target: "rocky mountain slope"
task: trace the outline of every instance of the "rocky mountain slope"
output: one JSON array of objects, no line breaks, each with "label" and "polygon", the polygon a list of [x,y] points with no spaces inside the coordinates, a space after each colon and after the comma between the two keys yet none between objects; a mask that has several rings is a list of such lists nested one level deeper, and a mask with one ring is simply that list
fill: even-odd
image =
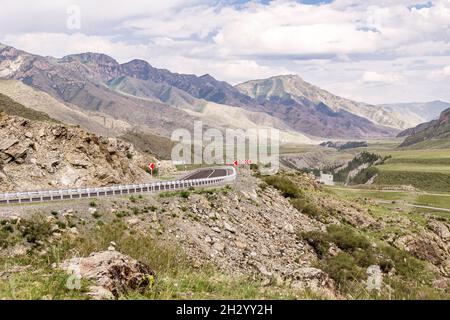
[{"label": "rocky mountain slope", "polygon": [[[88,53],[67,56],[61,59],[32,55],[14,48],[0,45],[0,78],[19,80],[26,84],[43,91],[70,106],[74,105],[85,111],[102,113],[131,124],[144,126],[167,136],[175,127],[189,128],[194,119],[203,119],[202,110],[212,103],[222,108],[224,114],[232,106],[262,115],[252,117],[255,126],[269,125],[287,132],[297,133],[300,141],[306,140],[302,134],[330,137],[372,137],[391,136],[396,132],[396,128],[403,128],[403,123],[397,120],[397,115],[392,112],[388,118],[381,107],[368,106],[339,98],[314,87],[318,94],[314,96],[310,91],[300,94],[306,87],[299,86],[296,90],[297,98],[286,101],[285,97],[273,97],[265,100],[243,91],[242,86],[234,87],[225,82],[219,81],[209,75],[199,76],[173,73],[167,70],[155,68],[145,61],[135,60],[122,64],[110,57],[102,54]],[[248,115],[243,112],[239,117],[248,119]],[[295,87],[299,83],[295,83],[290,87]],[[227,122],[223,127],[231,126]]]},{"label": "rocky mountain slope", "polygon": [[113,138],[104,138],[85,132],[79,128],[58,123],[35,121],[0,113],[0,134],[2,138],[0,142],[0,191],[39,190],[54,188],[93,186],[99,186],[147,181],[151,178],[144,170],[146,164],[153,159],[136,151],[132,145]]},{"label": "rocky mountain slope", "polygon": [[[2,240],[5,247],[0,253],[8,256],[10,263],[0,265],[0,284],[4,273],[14,278],[14,258],[29,247],[31,254],[46,256],[55,246],[71,250],[58,252],[61,260],[99,255],[92,252],[118,251],[146,264],[154,273],[154,288],[140,294],[140,298],[208,298],[241,297],[242,292],[251,285],[253,294],[261,298],[276,293],[287,298],[359,298],[416,299],[448,297],[449,275],[449,221],[431,216],[418,216],[400,208],[393,215],[364,198],[353,201],[342,200],[322,188],[311,175],[283,172],[273,177],[260,177],[247,169],[240,169],[237,183],[227,187],[194,190],[136,197],[106,198],[98,199],[93,208],[86,199],[73,203],[60,202],[32,207],[15,206],[13,215],[10,207],[0,208],[0,217],[3,225],[13,225]],[[40,223],[39,243],[34,242],[32,237],[21,237],[21,243],[14,242],[14,235],[33,223],[29,215],[37,211],[46,213],[46,228]],[[382,275],[382,284],[379,292],[366,291],[367,267],[379,264]],[[57,246],[60,240],[71,245]],[[237,279],[245,280],[234,288]],[[95,268],[96,263],[91,263],[89,268]],[[125,291],[120,297],[128,297]],[[11,221],[20,221],[14,226]]]},{"label": "rocky mountain slope", "polygon": [[21,104],[15,101],[9,97],[0,93],[0,112],[3,112],[7,114],[12,115],[18,116],[32,120],[45,121],[55,122],[55,120],[48,116],[46,113],[37,111],[33,109],[28,108]]},{"label": "rocky mountain slope", "polygon": [[55,98],[69,105],[75,105],[84,110],[104,113],[116,118],[135,125],[144,125],[158,132],[169,135],[174,128],[180,127],[191,128],[192,119],[185,112],[167,105],[124,95],[110,89],[101,81],[107,78],[110,73],[114,72],[114,68],[117,63],[113,59],[100,54],[89,54],[78,58],[66,57],[61,60],[33,55],[8,46],[0,46],[0,78],[19,80],[49,94]]},{"label": "rocky mountain slope", "polygon": [[413,145],[420,143],[425,143],[429,141],[443,140],[444,141],[450,139],[450,108],[443,111],[438,119],[427,123],[421,124],[413,129],[409,129],[399,134],[399,136],[408,136],[400,146],[401,147],[405,147]]},{"label": "rocky mountain slope", "polygon": [[[67,56],[61,59],[46,58],[29,54],[11,47],[0,46],[0,77],[11,80],[15,79],[46,93],[76,111],[81,111],[89,117],[100,120],[100,126],[102,117],[107,124],[102,128],[97,124],[95,129],[106,129],[116,136],[125,132],[113,133],[124,128],[137,127],[146,134],[151,133],[169,136],[173,130],[180,128],[192,130],[194,120],[203,120],[206,127],[213,126],[221,130],[228,127],[246,129],[250,127],[275,127],[285,132],[299,142],[309,143],[309,139],[302,134],[293,130],[279,120],[263,113],[249,118],[249,113],[244,110],[240,113],[233,112],[242,121],[222,122],[216,116],[212,124],[209,116],[202,113],[208,105],[208,101],[197,98],[205,95],[205,88],[191,94],[181,89],[188,90],[188,84],[192,81],[192,86],[203,83],[202,77],[173,74],[165,70],[156,70],[144,61],[136,60],[122,65],[106,55],[91,53]],[[227,113],[231,106],[217,104],[219,113]],[[79,124],[90,130],[96,125],[84,126],[82,119],[77,119]],[[172,82],[183,89],[171,85]],[[238,126],[243,122],[246,127]]]},{"label": "rocky mountain slope", "polygon": [[42,91],[15,80],[0,80],[0,93],[5,95],[30,109],[38,112],[42,112],[59,121],[66,124],[78,125],[90,132],[100,135],[112,136],[113,137],[126,133],[133,128],[129,123],[114,118],[104,113],[86,111],[81,109],[74,105],[65,104],[46,93]]},{"label": "rocky mountain slope", "polygon": [[[300,107],[304,105],[308,102],[312,102],[318,109],[327,107],[328,112],[340,115],[345,114],[341,111],[346,111],[351,114],[367,119],[377,125],[401,129],[409,128],[412,124],[402,119],[402,116],[393,110],[389,111],[380,106],[375,106],[357,102],[334,95],[305,81],[297,75],[284,75],[261,80],[255,80],[243,83],[236,86],[241,92],[260,101],[270,101],[276,100],[288,105]],[[353,121],[357,121],[356,117]]]}]

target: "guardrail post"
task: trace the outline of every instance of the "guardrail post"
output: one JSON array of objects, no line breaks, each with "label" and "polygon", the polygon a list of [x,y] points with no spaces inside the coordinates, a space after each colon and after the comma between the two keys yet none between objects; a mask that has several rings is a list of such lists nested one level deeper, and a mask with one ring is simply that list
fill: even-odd
[{"label": "guardrail post", "polygon": [[195,187],[213,185],[225,182],[230,182],[236,179],[236,171],[234,167],[226,167],[226,176],[220,177],[168,181],[145,184],[107,187],[103,188],[91,188],[65,189],[48,191],[21,192],[0,194],[2,200],[8,204],[15,203],[38,202],[71,199],[79,199],[113,195],[125,195],[124,191],[128,193],[133,190],[136,194],[138,189],[142,192],[156,192],[158,186],[158,191],[169,190],[176,190],[188,187]]}]

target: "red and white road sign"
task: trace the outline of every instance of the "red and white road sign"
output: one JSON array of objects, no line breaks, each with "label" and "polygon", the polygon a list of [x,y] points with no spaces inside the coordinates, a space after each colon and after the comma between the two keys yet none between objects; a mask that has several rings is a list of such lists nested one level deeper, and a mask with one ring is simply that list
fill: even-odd
[{"label": "red and white road sign", "polygon": [[238,166],[238,162],[236,159],[233,163],[234,166]]},{"label": "red and white road sign", "polygon": [[148,166],[149,169],[153,172],[155,168],[155,163],[150,163]]}]

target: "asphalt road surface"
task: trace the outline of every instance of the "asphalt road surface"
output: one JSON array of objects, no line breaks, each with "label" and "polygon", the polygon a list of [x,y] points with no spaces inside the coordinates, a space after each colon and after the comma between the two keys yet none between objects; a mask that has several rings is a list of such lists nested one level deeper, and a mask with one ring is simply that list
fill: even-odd
[{"label": "asphalt road surface", "polygon": [[103,187],[97,188],[88,188],[68,189],[6,193],[0,194],[0,204],[15,204],[20,203],[43,202],[84,198],[123,195],[138,193],[155,192],[186,189],[192,187],[203,187],[220,184],[233,181],[236,176],[236,172],[234,168],[215,168],[201,169],[190,174],[180,180],[168,181],[156,181],[151,183]]},{"label": "asphalt road surface", "polygon": [[229,170],[225,169],[202,169],[187,176],[182,179],[183,180],[201,179],[208,178],[212,178],[225,176],[229,174]]}]

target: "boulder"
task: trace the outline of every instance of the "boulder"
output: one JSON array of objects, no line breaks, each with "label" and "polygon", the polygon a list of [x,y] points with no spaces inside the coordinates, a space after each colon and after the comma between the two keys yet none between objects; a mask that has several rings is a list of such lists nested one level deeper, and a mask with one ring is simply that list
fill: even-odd
[{"label": "boulder", "polygon": [[449,240],[450,238],[450,232],[448,228],[444,223],[434,220],[433,220],[428,223],[428,227],[436,234],[444,240]]},{"label": "boulder", "polygon": [[288,275],[291,280],[291,286],[296,289],[301,289],[303,290],[308,289],[314,292],[319,293],[331,298],[336,298],[337,294],[336,288],[333,280],[329,277],[327,273],[319,269],[311,267],[306,267],[295,270],[290,274]]},{"label": "boulder", "polygon": [[137,290],[142,292],[153,285],[155,280],[155,273],[151,270],[149,266],[119,252],[115,251],[108,251],[92,253],[89,257],[83,258],[74,258],[66,260],[57,267],[79,278],[90,280],[96,284],[90,290],[89,295],[96,299],[107,299],[112,297],[117,298],[122,294],[126,293],[130,290]]},{"label": "boulder", "polygon": [[18,143],[20,141],[16,139],[3,138],[5,139],[1,139],[0,144],[0,151],[6,150],[12,146]]}]

